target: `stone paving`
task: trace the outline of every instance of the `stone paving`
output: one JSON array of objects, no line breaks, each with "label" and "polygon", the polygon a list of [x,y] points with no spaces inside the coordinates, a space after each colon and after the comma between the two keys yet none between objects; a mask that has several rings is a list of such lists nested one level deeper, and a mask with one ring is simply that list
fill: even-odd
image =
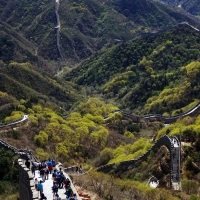
[{"label": "stone paving", "polygon": [[171,152],[172,155],[170,156],[172,157],[171,164],[171,176],[172,186],[174,190],[181,190],[180,172],[180,152],[181,150],[180,145],[181,145],[179,141],[174,137],[173,139],[172,137],[172,142],[173,146]]},{"label": "stone paving", "polygon": [[[43,192],[44,194],[47,198],[47,200],[53,200],[52,186],[53,186],[52,174],[49,174],[48,180],[45,180],[44,184],[43,182]],[[65,189],[58,189],[59,198],[60,196],[62,200],[66,200],[67,199],[65,194],[63,193],[65,193]],[[34,180],[36,177],[40,182],[41,178],[39,174],[39,171],[37,170],[35,174]]]}]

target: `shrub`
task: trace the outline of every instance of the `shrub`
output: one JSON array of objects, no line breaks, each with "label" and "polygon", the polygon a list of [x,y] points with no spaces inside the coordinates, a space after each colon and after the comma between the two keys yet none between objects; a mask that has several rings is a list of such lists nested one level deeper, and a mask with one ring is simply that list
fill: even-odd
[{"label": "shrub", "polygon": [[127,126],[127,129],[128,131],[133,133],[134,132],[138,132],[136,133],[140,132],[140,127],[136,124],[131,124]]}]

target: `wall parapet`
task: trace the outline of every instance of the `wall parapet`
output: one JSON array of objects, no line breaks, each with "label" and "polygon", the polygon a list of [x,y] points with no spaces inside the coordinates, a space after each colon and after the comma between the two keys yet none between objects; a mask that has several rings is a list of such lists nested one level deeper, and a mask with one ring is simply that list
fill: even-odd
[{"label": "wall parapet", "polygon": [[132,119],[137,121],[141,119],[146,120],[155,119],[159,121],[163,121],[166,124],[170,124],[176,122],[177,119],[182,117],[189,116],[194,116],[194,115],[199,113],[200,107],[200,102],[192,108],[186,112],[179,114],[178,114],[174,116],[163,116],[159,114],[150,114],[142,116],[136,115],[131,114],[124,110],[117,110],[112,112],[121,112],[124,117],[132,118]]},{"label": "wall parapet", "polygon": [[29,159],[31,161],[36,161],[37,163],[37,160],[31,152],[27,150],[22,149],[18,149],[15,147],[6,142],[1,139],[0,140],[0,148],[2,148],[8,151],[9,150],[20,157],[18,160],[19,179],[19,192],[20,200],[29,200],[38,199],[38,193],[35,189],[34,185],[34,181],[33,176],[30,170],[25,165],[25,160]]},{"label": "wall parapet", "polygon": [[[180,138],[178,135],[177,137],[173,136],[170,138],[169,136],[165,135],[164,135],[145,153],[136,159],[128,160],[117,163],[108,164],[100,167],[96,169],[96,171],[106,173],[108,173],[113,170],[116,172],[123,171],[127,170],[131,168],[137,167],[138,165],[139,164],[144,161],[147,161],[149,156],[150,156],[151,152],[157,152],[158,149],[163,145],[167,147],[170,153],[170,158],[172,161],[172,154],[174,145],[173,142],[173,141],[175,137],[178,144],[179,142],[178,148],[180,148],[181,144]],[[180,155],[178,155],[179,157],[177,158],[179,163],[178,168],[177,175],[178,173],[178,179],[175,181],[173,181],[175,180],[170,178],[170,183],[171,187],[174,183],[175,182],[180,182]],[[170,177],[173,177],[172,172],[172,170],[170,173]],[[178,151],[177,149],[177,153],[180,154],[180,150]],[[171,162],[171,167],[173,166],[173,162]],[[177,188],[180,189],[180,188],[181,187]],[[174,188],[175,190],[177,189],[175,188]]]},{"label": "wall parapet", "polygon": [[25,166],[24,161],[23,159],[18,159],[19,178],[19,196],[20,200],[32,200],[37,199],[39,198],[39,194],[37,190],[35,189],[34,185],[34,181],[33,176],[30,170]]},{"label": "wall parapet", "polygon": [[15,125],[28,119],[28,114],[24,114],[22,117],[16,120],[11,121],[3,123],[0,124],[0,128],[3,128],[8,126]]},{"label": "wall parapet", "polygon": [[129,168],[129,167],[133,167],[136,163],[140,161],[142,162],[147,160],[151,152],[155,152],[163,145],[165,145],[171,152],[171,142],[170,138],[166,135],[164,135],[144,154],[140,156],[136,159],[123,161],[119,163],[114,163],[105,165],[100,167],[96,169],[97,171],[107,173],[116,168],[114,167],[117,166],[118,166],[116,170],[118,169],[122,169],[125,170]]}]

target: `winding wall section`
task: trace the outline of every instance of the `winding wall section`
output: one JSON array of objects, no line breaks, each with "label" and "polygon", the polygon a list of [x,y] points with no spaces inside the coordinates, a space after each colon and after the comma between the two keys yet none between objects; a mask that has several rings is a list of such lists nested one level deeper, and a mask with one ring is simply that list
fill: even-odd
[{"label": "winding wall section", "polygon": [[[9,150],[11,151],[20,157],[18,160],[19,178],[19,194],[20,200],[32,200],[39,199],[39,193],[35,188],[34,182],[34,178],[31,171],[25,165],[25,160],[29,159],[28,160],[32,163],[34,162],[38,162],[38,161],[35,157],[30,151],[21,149],[18,149],[15,147],[0,139],[0,148],[4,148],[5,150]],[[77,194],[77,199],[80,200],[82,200],[81,199],[74,186],[71,183],[71,186],[72,190],[74,191],[72,192]],[[65,177],[70,179],[70,177],[66,174],[64,172]],[[59,163],[59,167],[63,166],[61,165],[63,164]]]},{"label": "winding wall section", "polygon": [[[156,152],[163,144],[168,148],[170,152],[171,166],[170,177],[170,181],[171,187],[175,190],[181,190],[180,177],[180,162],[181,142],[180,138],[174,136],[170,138],[166,135],[164,135],[143,155],[136,159],[124,161],[119,163],[115,163],[102,166],[96,169],[96,171],[108,173],[112,170],[118,171],[123,170],[124,171],[137,166],[141,162],[147,160],[151,152]],[[11,151],[20,156],[20,159],[18,160],[19,170],[20,176],[19,174],[20,196],[20,200],[25,200],[38,199],[38,192],[36,192],[33,183],[33,178],[30,172],[31,171],[24,166],[23,160],[29,159],[33,162],[38,162],[37,160],[31,152],[27,150],[20,150],[0,139],[0,147]],[[123,116],[132,118],[136,120],[141,119],[149,120],[149,119],[153,118],[157,120],[161,120],[165,123],[171,123],[175,122],[178,118],[187,116],[191,116],[195,114],[199,113],[200,107],[200,101],[197,105],[190,110],[184,113],[174,116],[170,117],[166,117],[159,115],[148,115],[142,116],[132,115],[127,112],[120,110],[114,112],[122,112]],[[11,125],[19,123],[24,120],[25,120],[29,117],[23,117],[18,120],[9,123],[1,124],[0,128]],[[72,170],[76,169],[73,166]]]},{"label": "winding wall section", "polygon": [[23,117],[22,117],[19,119],[4,123],[0,124],[0,128],[3,128],[7,126],[15,125],[22,122],[27,120],[28,119],[28,115],[26,114],[24,114]]},{"label": "winding wall section", "polygon": [[[157,152],[160,148],[163,145],[167,147],[170,152],[171,165],[170,176],[170,183],[171,187],[175,190],[179,190],[181,189],[180,180],[180,150],[181,146],[180,143],[180,138],[176,137],[169,137],[166,135],[164,135],[144,154],[138,158],[137,159],[129,160],[118,163],[108,164],[100,167],[96,169],[99,173],[100,172],[108,173],[113,170],[116,172],[121,171],[125,171],[131,168],[137,167],[142,162],[147,160],[151,152]],[[176,139],[177,143],[179,146],[177,144],[176,151],[176,155],[174,158],[174,138]]]},{"label": "winding wall section", "polygon": [[191,109],[186,112],[173,116],[163,116],[159,114],[150,114],[142,116],[134,115],[131,114],[123,110],[118,110],[113,112],[121,112],[124,117],[132,118],[133,120],[138,121],[143,119],[144,120],[149,120],[153,119],[159,121],[163,121],[165,125],[166,124],[170,124],[176,122],[176,120],[182,117],[191,116],[195,116],[193,115],[199,114],[200,108],[200,101],[198,104]]},{"label": "winding wall section", "polygon": [[17,155],[19,155],[20,159],[18,159],[19,178],[19,192],[20,200],[29,200],[38,199],[38,191],[35,190],[33,177],[31,172],[30,169],[26,168],[24,161],[28,159],[32,162],[37,162],[37,160],[31,152],[27,150],[19,149],[18,149],[15,147],[0,139],[0,148],[4,148],[5,150],[9,150],[16,154]]}]

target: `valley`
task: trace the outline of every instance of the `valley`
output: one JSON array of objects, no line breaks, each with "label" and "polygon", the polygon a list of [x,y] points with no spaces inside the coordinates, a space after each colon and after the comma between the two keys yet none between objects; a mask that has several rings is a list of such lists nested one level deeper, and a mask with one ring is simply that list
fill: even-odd
[{"label": "valley", "polygon": [[[72,166],[83,166],[83,171],[90,171],[83,176],[70,174],[76,186],[95,194],[95,198],[110,200],[116,199],[177,200],[200,200],[199,190],[200,186],[200,155],[199,151],[200,139],[200,117],[199,113],[200,91],[200,36],[199,5],[198,0],[181,1],[127,0],[101,1],[93,0],[76,1],[66,0],[39,1],[19,0],[12,1],[0,0],[0,130],[0,139],[5,144],[9,144],[18,149],[29,149],[38,160],[53,158],[62,163],[66,169]],[[0,178],[0,198],[7,200],[14,200],[18,195],[17,172],[10,169],[5,172],[12,175]],[[146,184],[150,178],[160,181],[156,189]],[[8,188],[13,176],[14,187]],[[1,151],[3,156],[11,153]]]}]

